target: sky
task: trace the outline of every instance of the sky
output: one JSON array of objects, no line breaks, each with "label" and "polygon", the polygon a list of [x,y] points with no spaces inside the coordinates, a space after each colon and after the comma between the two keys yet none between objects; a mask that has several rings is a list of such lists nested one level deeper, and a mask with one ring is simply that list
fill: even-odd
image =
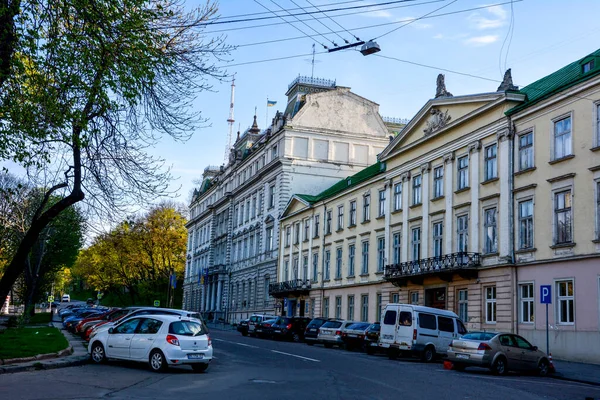
[{"label": "sky", "polygon": [[[299,75],[311,75],[311,46],[315,43],[314,77],[336,80],[338,85],[350,87],[353,92],[380,104],[380,115],[410,119],[435,94],[437,73],[445,73],[446,88],[455,95],[496,91],[506,68],[512,68],[513,83],[522,87],[600,48],[600,25],[597,20],[600,10],[600,0],[487,0],[483,2],[475,0],[292,0],[220,0],[217,22],[268,17],[274,18],[236,23],[213,24],[203,31],[206,39],[223,34],[226,43],[234,47],[227,60],[214,62],[236,79],[235,108],[235,132],[250,127],[256,107],[259,127],[265,129],[267,112],[270,120],[276,111],[285,109],[287,85]],[[205,166],[223,164],[227,138],[230,95],[230,82],[213,81],[213,90],[198,93],[193,105],[208,121],[209,126],[196,131],[187,143],[177,143],[166,137],[150,152],[165,159],[176,178],[170,188],[179,194],[178,201],[186,203]],[[355,36],[363,40],[376,39],[382,51],[365,57],[355,50],[328,52],[323,47],[355,41]],[[279,11],[278,15],[291,14],[317,10],[314,6],[322,10],[337,8],[362,7],[326,13],[297,16],[303,23],[288,15],[285,22],[268,10]],[[188,9],[204,5],[206,0],[184,0]],[[266,108],[267,99],[278,102],[275,107]],[[285,57],[289,58],[265,62],[255,62]]]}]

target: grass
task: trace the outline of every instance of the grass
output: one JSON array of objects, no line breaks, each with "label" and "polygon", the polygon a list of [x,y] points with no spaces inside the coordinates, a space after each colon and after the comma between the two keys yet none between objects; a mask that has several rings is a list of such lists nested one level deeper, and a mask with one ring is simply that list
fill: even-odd
[{"label": "grass", "polygon": [[52,319],[52,314],[48,312],[44,312],[42,313],[37,313],[29,319],[29,325],[40,325],[49,323]]},{"label": "grass", "polygon": [[45,327],[43,328],[10,328],[0,332],[0,359],[5,359],[27,357],[35,356],[39,354],[54,353],[64,349],[68,347],[68,342],[61,332],[56,328]]}]

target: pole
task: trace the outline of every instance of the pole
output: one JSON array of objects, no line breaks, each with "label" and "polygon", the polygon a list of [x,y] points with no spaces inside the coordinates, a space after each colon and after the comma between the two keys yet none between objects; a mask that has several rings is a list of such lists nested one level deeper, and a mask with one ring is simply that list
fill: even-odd
[{"label": "pole", "polygon": [[546,303],[546,344],[546,354],[549,354],[549,317],[548,304]]}]

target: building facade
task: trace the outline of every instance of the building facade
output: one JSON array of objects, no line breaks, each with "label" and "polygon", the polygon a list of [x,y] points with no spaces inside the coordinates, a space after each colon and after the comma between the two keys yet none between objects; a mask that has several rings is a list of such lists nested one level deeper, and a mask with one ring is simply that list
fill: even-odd
[{"label": "building facade", "polygon": [[443,77],[439,78],[436,98],[429,100],[378,157],[379,162],[315,195],[294,195],[281,218],[281,245],[277,284],[271,286],[271,293],[279,299],[286,314],[335,317],[363,321],[379,321],[383,307],[389,302],[411,303],[454,310],[469,329],[517,332],[545,349],[545,310],[540,301],[540,285],[551,285],[551,303],[549,311],[550,350],[556,358],[600,363],[600,259],[600,109],[600,52],[596,52],[520,90],[513,86],[509,71],[496,92],[454,97],[444,88]]},{"label": "building facade", "polygon": [[202,311],[210,318],[236,322],[257,312],[274,313],[276,304],[269,295],[269,284],[276,282],[279,241],[279,216],[293,192],[317,193],[343,176],[353,174],[373,162],[389,141],[389,132],[378,111],[378,105],[351,92],[349,88],[336,86],[335,81],[298,77],[288,87],[288,101],[285,114],[277,113],[270,127],[261,132],[256,123],[237,138],[226,166],[206,169],[202,186],[194,194],[190,209],[191,218],[188,224],[188,259],[184,288],[184,307]]}]

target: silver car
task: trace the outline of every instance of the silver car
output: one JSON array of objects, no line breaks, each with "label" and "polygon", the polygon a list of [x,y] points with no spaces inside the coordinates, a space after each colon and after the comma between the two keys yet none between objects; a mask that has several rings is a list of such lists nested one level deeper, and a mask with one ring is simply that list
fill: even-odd
[{"label": "silver car", "polygon": [[356,323],[355,321],[333,320],[329,320],[322,325],[319,329],[319,332],[317,338],[317,343],[323,343],[326,348],[331,348],[335,345],[342,347],[344,343],[342,339],[342,331],[349,326]]},{"label": "silver car", "polygon": [[545,376],[550,372],[551,366],[547,355],[522,337],[511,333],[489,332],[471,332],[458,339],[453,340],[448,350],[448,361],[452,362],[455,370],[463,370],[469,366],[475,366],[489,368],[496,374],[503,375],[511,371],[537,371],[540,376]]}]

